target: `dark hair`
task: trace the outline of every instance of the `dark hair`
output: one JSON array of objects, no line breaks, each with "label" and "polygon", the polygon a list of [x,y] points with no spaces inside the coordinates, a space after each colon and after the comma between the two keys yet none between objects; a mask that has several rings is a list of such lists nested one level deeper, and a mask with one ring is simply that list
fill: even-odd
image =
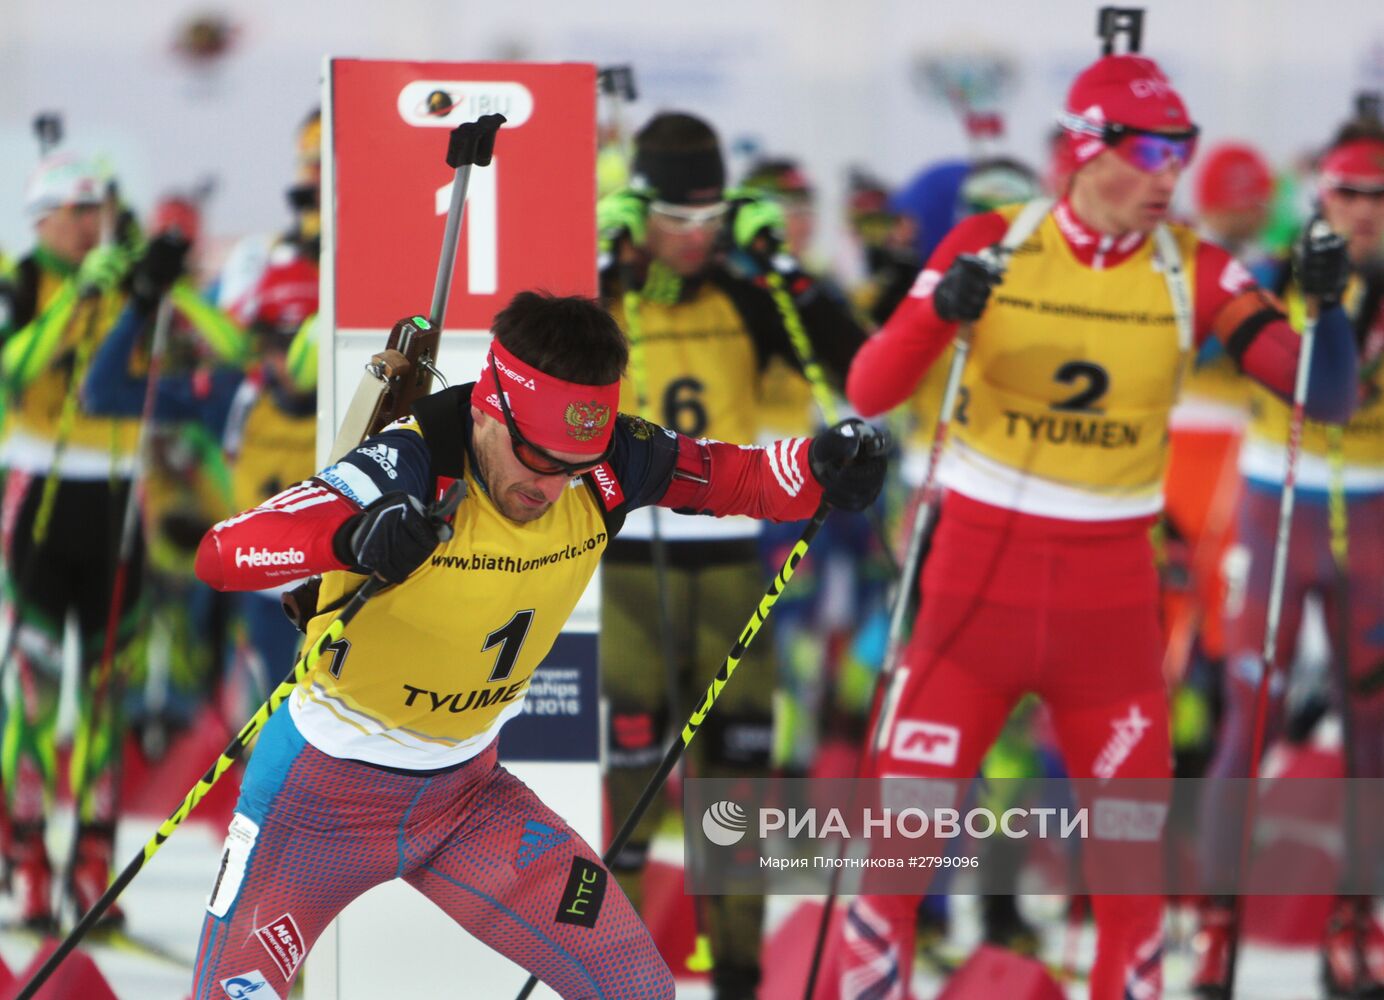
[{"label": "dark hair", "polygon": [[1338,147],[1361,139],[1384,140],[1384,103],[1379,92],[1367,92],[1356,93],[1354,104],[1354,115],[1341,125],[1323,153],[1330,152]]},{"label": "dark hair", "polygon": [[658,199],[678,204],[701,204],[721,200],[726,178],[719,141],[713,129],[702,119],[681,112],[663,112],[651,119],[636,135],[631,187]]},{"label": "dark hair", "polygon": [[1358,117],[1348,121],[1342,125],[1326,148],[1327,152],[1347,143],[1362,139],[1367,139],[1384,141],[1384,124],[1375,118],[1365,117]]},{"label": "dark hair", "polygon": [[635,136],[635,145],[638,152],[653,153],[671,153],[675,154],[719,150],[719,139],[712,127],[704,120],[690,114],[679,112],[661,112],[648,121]]},{"label": "dark hair", "polygon": [[584,385],[608,385],[622,377],[628,358],[628,344],[625,336],[613,318],[595,300],[581,296],[556,296],[546,292],[522,291],[493,319],[492,330],[496,338],[519,359],[556,378]]}]

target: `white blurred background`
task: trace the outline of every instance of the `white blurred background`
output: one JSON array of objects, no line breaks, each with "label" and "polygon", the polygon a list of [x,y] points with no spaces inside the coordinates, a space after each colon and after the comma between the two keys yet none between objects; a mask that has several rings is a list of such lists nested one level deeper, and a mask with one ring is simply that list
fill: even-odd
[{"label": "white blurred background", "polygon": [[[818,252],[829,257],[846,169],[861,164],[892,184],[904,181],[929,161],[967,152],[965,130],[919,67],[984,54],[999,73],[992,103],[1005,115],[1007,134],[995,148],[1041,165],[1044,137],[1074,73],[1096,55],[1096,4],[1078,0],[702,0],[698,2],[531,0],[374,0],[193,0],[6,0],[0,11],[0,246],[13,253],[27,249],[31,236],[20,208],[24,181],[38,154],[30,123],[40,110],[62,112],[68,148],[108,154],[133,205],[146,210],[158,194],[214,176],[217,185],[209,209],[209,233],[217,243],[286,224],[283,190],[291,180],[294,129],[317,99],[323,55],[470,61],[505,59],[633,64],[641,94],[628,119],[635,126],[655,110],[674,107],[701,113],[719,127],[737,174],[747,148],[800,157],[823,195]],[[1384,89],[1384,4],[1376,0],[1153,0],[1148,6],[1144,51],[1159,61],[1184,94],[1208,141],[1234,137],[1254,140],[1278,166],[1327,137],[1361,88]],[[186,55],[190,26],[202,19],[230,28],[223,54],[197,60]]]}]

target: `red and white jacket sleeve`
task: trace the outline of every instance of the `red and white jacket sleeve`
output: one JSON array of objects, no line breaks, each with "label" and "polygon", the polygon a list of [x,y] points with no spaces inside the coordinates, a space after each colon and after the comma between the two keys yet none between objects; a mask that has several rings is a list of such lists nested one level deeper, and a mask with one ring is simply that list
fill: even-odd
[{"label": "red and white jacket sleeve", "polygon": [[858,413],[867,418],[881,414],[909,399],[929,367],[938,359],[955,335],[957,324],[939,318],[933,304],[933,294],[938,283],[957,255],[979,252],[1003,239],[1008,224],[1001,215],[991,212],[964,219],[938,245],[908,294],[877,333],[868,340],[855,355],[846,380],[847,398]]},{"label": "red and white jacket sleeve", "polygon": [[729,444],[707,439],[696,440],[680,435],[675,469],[669,486],[657,505],[690,514],[741,515],[776,521],[794,521],[812,517],[821,501],[823,491],[809,468],[810,438],[793,438],[778,440],[765,447]]},{"label": "red and white jacket sleeve", "polygon": [[318,573],[348,568],[333,551],[333,538],[343,523],[362,508],[318,479],[309,479],[290,487],[256,507],[219,522],[203,537],[196,555],[195,570],[197,577],[218,591],[244,591],[265,589]]}]

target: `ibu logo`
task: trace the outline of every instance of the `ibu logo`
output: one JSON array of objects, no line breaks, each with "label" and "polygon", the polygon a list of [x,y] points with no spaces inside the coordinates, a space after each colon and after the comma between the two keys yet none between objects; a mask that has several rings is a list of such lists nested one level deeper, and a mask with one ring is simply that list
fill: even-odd
[{"label": "ibu logo", "polygon": [[742,840],[747,830],[747,819],[745,811],[740,805],[728,800],[722,800],[705,809],[702,819],[703,834],[714,844],[724,847],[732,846]]}]

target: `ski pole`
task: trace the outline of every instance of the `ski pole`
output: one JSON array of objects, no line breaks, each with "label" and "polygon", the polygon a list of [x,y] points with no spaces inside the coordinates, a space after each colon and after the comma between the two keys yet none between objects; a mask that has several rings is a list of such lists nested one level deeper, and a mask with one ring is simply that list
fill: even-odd
[{"label": "ski pole", "polygon": [[[887,734],[886,715],[891,715],[896,694],[896,673],[906,677],[906,671],[897,671],[897,664],[903,646],[902,637],[920,569],[931,509],[935,504],[935,476],[956,404],[973,333],[971,324],[960,327],[953,344],[953,354],[921,486],[918,491],[919,500],[910,530],[909,541],[892,608],[883,664],[871,702],[873,726],[862,752],[856,774],[863,775],[867,763]],[[839,894],[839,868],[833,868],[828,896],[819,919],[804,998],[810,1000],[814,994],[832,914]]]},{"label": "ski pole", "polygon": [[[729,682],[751,643],[762,628],[773,608],[791,580],[795,571],[831,509],[824,502],[816,512],[757,606],[708,687],[701,702],[688,719],[677,738],[670,745],[659,767],[602,857],[602,862],[608,866],[631,837],[638,823],[710,713],[722,691]],[[517,1000],[525,1000],[537,985],[538,979],[531,975],[518,995]]]},{"label": "ski pole", "polygon": [[[290,671],[182,801],[137,854],[25,985],[14,1000],[31,1000],[64,959],[71,953],[118,897],[230,768],[262,730],[272,715],[317,665],[326,647],[342,638],[346,627],[370,600],[387,585],[381,577],[371,576],[355,593],[337,616],[297,660]],[[430,511],[433,521],[444,521],[454,513],[463,496],[464,486],[459,482],[453,484]]]},{"label": "ski pole", "polygon": [[631,158],[630,144],[624,126],[622,109],[637,99],[632,66],[625,64],[603,67],[597,72],[598,94],[608,99],[611,121],[611,128],[616,145],[627,160]]},{"label": "ski pole", "polygon": [[[765,275],[767,287],[786,330],[792,347],[810,387],[821,418],[826,426],[834,425],[839,419],[838,401],[828,384],[825,373],[817,359],[799,311],[779,272],[770,266]],[[864,512],[878,540],[892,577],[897,579],[900,573],[879,508],[873,505]]]},{"label": "ski pole", "polygon": [[[682,717],[675,645],[672,634],[672,616],[669,608],[668,587],[668,553],[662,534],[660,511],[658,507],[650,507],[650,547],[654,574],[661,656],[663,661],[670,721]],[[644,418],[651,416],[647,390],[648,382],[640,315],[640,293],[632,290],[624,293],[623,300],[630,354],[629,372],[635,391],[637,412]],[[709,971],[713,962],[702,903],[700,897],[693,907],[695,928],[694,953],[688,964],[693,971]]]},{"label": "ski pole", "polygon": [[63,135],[63,121],[60,112],[53,111],[38,113],[32,121],[32,127],[39,146],[39,153],[41,158],[46,157],[61,143]]},{"label": "ski pole", "polygon": [[[1296,483],[1296,476],[1305,416],[1305,407],[1317,321],[1315,307],[1309,302],[1307,318],[1302,332],[1293,392],[1285,471],[1271,573],[1271,581],[1264,640],[1260,663],[1261,674],[1257,685],[1246,801],[1242,823],[1239,863],[1242,871],[1248,865],[1256,801],[1254,790],[1259,771],[1259,760],[1264,744],[1270,680],[1275,666]],[[1226,976],[1227,996],[1233,998],[1241,929],[1241,897],[1236,893],[1233,897],[1230,942]],[[1326,224],[1320,221],[1312,223],[1313,229]]]},{"label": "ski pole", "polygon": [[[1345,861],[1342,883],[1345,893],[1355,886],[1361,870],[1359,818],[1354,779],[1357,775],[1354,757],[1356,745],[1352,702],[1350,644],[1352,635],[1348,508],[1345,492],[1344,428],[1337,423],[1326,428],[1330,474],[1328,491],[1330,542],[1335,572],[1335,598],[1336,632],[1330,661],[1340,697],[1341,731],[1345,785],[1344,813],[1345,827]],[[1368,906],[1357,896],[1352,921],[1354,976],[1356,983],[1364,980],[1364,939],[1368,918]]]},{"label": "ski pole", "polygon": [[482,115],[477,121],[458,125],[450,135],[446,161],[455,171],[429,319],[434,328],[441,330],[447,307],[454,271],[459,236],[471,167],[488,165],[492,159],[496,133],[506,120],[502,114]]},{"label": "ski pole", "polygon": [[[388,411],[400,416],[414,399],[428,394],[437,371],[435,361],[450,294],[471,166],[483,166],[491,163],[496,135],[505,118],[497,113],[458,125],[450,132],[446,161],[455,171],[428,321],[420,317],[394,324],[385,351],[370,358],[341,420],[328,453],[332,459],[346,453],[389,421],[380,419]],[[451,109],[450,98],[442,91],[433,92],[439,101],[437,113],[446,115]]]},{"label": "ski pole", "polygon": [[[115,700],[108,696],[123,602],[135,548],[144,490],[144,461],[152,432],[155,403],[164,355],[172,324],[173,308],[171,297],[166,293],[160,297],[155,319],[144,398],[134,454],[134,464],[124,507],[117,559],[100,661],[93,683],[88,718],[89,722],[87,753],[78,756],[72,782],[75,821],[79,829],[82,823],[81,802],[90,775],[88,765],[95,740],[105,724],[105,711],[116,712]],[[70,896],[79,838],[74,834],[65,880],[66,889]],[[118,737],[112,745],[119,748]]]},{"label": "ski pole", "polygon": [[827,383],[825,373],[817,359],[800,313],[779,272],[769,266],[765,274],[766,284],[812,392],[822,420],[829,426],[836,423],[838,418],[837,400]]}]

